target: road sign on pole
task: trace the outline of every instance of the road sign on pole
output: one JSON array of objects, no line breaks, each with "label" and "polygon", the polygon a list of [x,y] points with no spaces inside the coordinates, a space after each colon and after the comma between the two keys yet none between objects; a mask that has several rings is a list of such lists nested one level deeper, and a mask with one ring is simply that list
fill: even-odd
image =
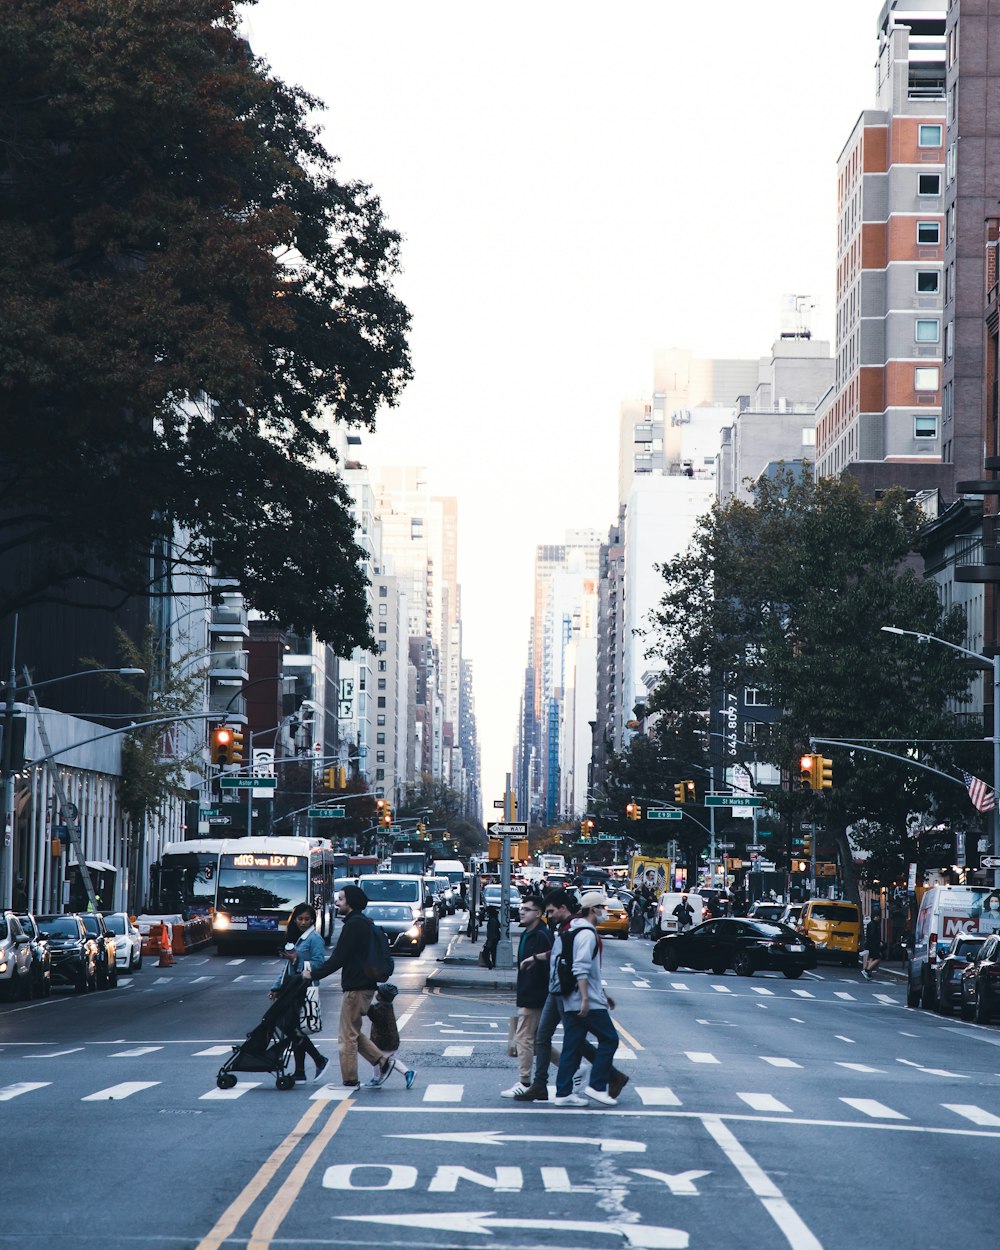
[{"label": "road sign on pole", "polygon": [[317,819],[346,818],[346,812],[344,808],[340,807],[319,807],[317,808],[309,808],[307,814],[309,818]]},{"label": "road sign on pole", "polygon": [[757,795],[709,794],[705,796],[705,806],[710,807],[757,807],[763,805],[763,798]]},{"label": "road sign on pole", "polygon": [[683,813],[678,810],[649,810],[647,813],[647,820],[678,820],[682,819]]},{"label": "road sign on pole", "polygon": [[1000,868],[1000,856],[986,855],[981,855],[981,867],[985,869],[995,869]]},{"label": "road sign on pole", "polygon": [[735,849],[735,843],[727,841],[716,841],[715,846],[716,850],[726,851]]},{"label": "road sign on pole", "polygon": [[496,822],[488,825],[488,831],[491,837],[506,837],[524,838],[528,837],[528,827],[526,822],[518,822],[506,823]]},{"label": "road sign on pole", "polygon": [[222,776],[220,780],[221,789],[235,789],[240,790],[257,788],[262,790],[273,791],[276,787],[277,782],[275,777],[256,777]]}]

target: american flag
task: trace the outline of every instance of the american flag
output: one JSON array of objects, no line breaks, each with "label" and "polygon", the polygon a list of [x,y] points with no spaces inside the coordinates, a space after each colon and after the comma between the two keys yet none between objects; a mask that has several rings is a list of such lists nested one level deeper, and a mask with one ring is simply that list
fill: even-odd
[{"label": "american flag", "polygon": [[983,781],[962,770],[962,775],[971,800],[978,811],[982,812],[991,811],[995,808],[995,795],[992,789]]}]

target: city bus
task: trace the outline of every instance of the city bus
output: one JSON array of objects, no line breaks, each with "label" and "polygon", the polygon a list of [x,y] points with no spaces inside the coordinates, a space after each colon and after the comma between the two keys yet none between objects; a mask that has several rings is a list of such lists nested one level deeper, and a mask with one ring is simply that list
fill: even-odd
[{"label": "city bus", "polygon": [[334,855],[331,842],[319,837],[253,836],[225,840],[220,847],[213,930],[217,950],[221,952],[237,943],[269,950],[280,949],[286,940],[286,927],[292,911],[298,904],[308,901],[316,911],[318,932],[328,941],[332,935],[334,920]]},{"label": "city bus", "polygon": [[206,838],[167,843],[162,849],[160,859],[151,866],[151,913],[159,915],[180,915],[186,920],[200,916],[210,916],[214,913],[219,861],[223,840]]}]

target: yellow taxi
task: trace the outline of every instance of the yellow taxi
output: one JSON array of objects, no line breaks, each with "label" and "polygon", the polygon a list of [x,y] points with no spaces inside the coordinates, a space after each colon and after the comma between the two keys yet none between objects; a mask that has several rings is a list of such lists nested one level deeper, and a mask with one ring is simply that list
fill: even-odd
[{"label": "yellow taxi", "polygon": [[624,905],[618,898],[609,898],[605,917],[596,925],[598,933],[604,936],[612,936],[626,940],[629,935],[629,915]]},{"label": "yellow taxi", "polygon": [[862,927],[860,911],[856,904],[842,900],[830,900],[812,899],[804,903],[796,927],[811,939],[820,958],[831,957],[848,966],[857,966],[861,941]]}]

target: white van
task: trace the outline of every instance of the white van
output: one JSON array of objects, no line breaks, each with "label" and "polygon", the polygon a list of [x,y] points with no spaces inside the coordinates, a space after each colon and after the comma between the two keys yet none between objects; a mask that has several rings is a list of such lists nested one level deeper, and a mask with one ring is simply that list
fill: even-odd
[{"label": "white van", "polygon": [[[677,933],[677,918],[673,913],[676,906],[680,903],[683,896],[681,892],[664,891],[657,901],[652,933],[651,937],[655,940],[668,933]],[[704,916],[704,900],[700,894],[687,892],[687,900],[692,912],[692,926],[702,923]]]},{"label": "white van", "polygon": [[1000,914],[992,910],[986,901],[996,892],[987,887],[941,885],[928,888],[921,898],[914,933],[914,944],[908,970],[907,1003],[909,1007],[921,1006],[932,1010],[936,1005],[935,971],[938,959],[942,957],[956,935],[960,933],[987,935],[1000,929]]}]

